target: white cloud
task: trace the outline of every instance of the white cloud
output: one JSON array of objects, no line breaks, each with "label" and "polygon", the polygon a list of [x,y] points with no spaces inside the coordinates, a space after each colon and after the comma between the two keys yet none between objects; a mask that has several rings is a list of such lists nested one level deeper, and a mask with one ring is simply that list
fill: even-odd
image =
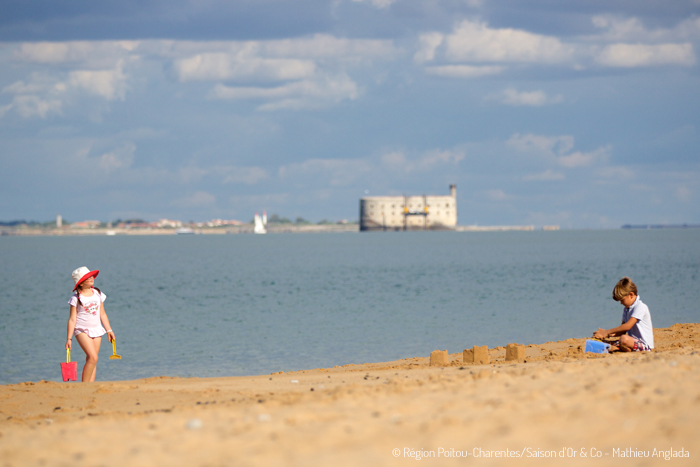
[{"label": "white cloud", "polygon": [[226,168],[223,172],[228,172],[223,181],[224,184],[235,183],[241,183],[249,185],[253,185],[268,178],[268,173],[265,169],[258,167],[235,167],[231,168]]},{"label": "white cloud", "polygon": [[697,40],[700,36],[700,19],[696,18],[683,21],[674,27],[667,29],[661,28],[649,31],[638,18],[623,18],[607,15],[592,17],[592,23],[604,31],[600,34],[588,37],[588,41],[597,42],[601,45],[593,50],[594,59],[601,65],[613,67],[639,67],[670,65],[693,66],[696,61],[693,45],[689,40]]},{"label": "white cloud", "polygon": [[65,83],[59,82],[45,75],[37,73],[32,73],[26,82],[21,80],[3,88],[3,93],[19,95],[33,95],[45,93],[61,93],[65,92],[67,88]]},{"label": "white cloud", "polygon": [[78,70],[70,72],[68,82],[71,85],[85,90],[92,94],[111,100],[117,99],[124,100],[126,91],[126,76],[122,70],[122,64],[120,61],[114,69],[110,70],[101,70],[97,71],[89,70]]},{"label": "white cloud", "polygon": [[23,118],[39,117],[43,119],[52,113],[61,115],[65,104],[69,101],[71,92],[78,90],[110,100],[119,99],[124,100],[127,86],[126,85],[127,76],[122,72],[122,64],[120,61],[113,70],[77,70],[52,76],[46,73],[32,72],[25,80],[21,80],[3,88],[3,93],[16,95],[11,103],[3,107],[0,116],[13,108]]},{"label": "white cloud", "polygon": [[312,36],[286,39],[258,41],[180,41],[162,40],[144,41],[140,43],[137,52],[152,57],[166,58],[176,62],[199,55],[214,54],[221,54],[234,60],[283,58],[281,59],[328,59],[335,63],[358,62],[378,58],[387,59],[396,56],[399,52],[391,40],[371,39],[354,39],[340,38],[326,34],[316,34]]},{"label": "white cloud", "polygon": [[605,30],[602,36],[596,37],[599,39],[603,38],[607,40],[624,40],[633,37],[649,36],[641,21],[637,18],[620,18],[609,15],[596,15],[591,18],[593,25],[601,29]]},{"label": "white cloud", "polygon": [[436,50],[442,43],[444,39],[444,35],[438,32],[430,32],[432,33],[421,34],[419,37],[419,49],[414,55],[414,60],[418,63],[422,63],[426,61],[430,61],[434,59]]},{"label": "white cloud", "polygon": [[392,168],[396,169],[400,169],[405,171],[405,168],[408,163],[406,157],[403,152],[397,151],[392,151],[394,152],[387,153],[381,156],[381,162],[385,165]]},{"label": "white cloud", "polygon": [[358,159],[310,159],[301,163],[297,163],[279,167],[278,174],[281,179],[294,179],[304,177],[312,176],[316,179],[320,179],[332,186],[345,186],[350,184],[359,178],[364,176],[372,171],[372,167],[368,162]]},{"label": "white cloud", "polygon": [[560,103],[563,100],[561,95],[550,97],[543,91],[519,92],[513,88],[509,88],[498,94],[489,96],[484,100],[494,100],[506,105],[517,106],[542,106],[548,104]]},{"label": "white cloud", "polygon": [[652,43],[683,42],[700,38],[700,18],[689,18],[670,28],[659,28],[652,30],[646,28],[639,18],[634,17],[626,18],[610,15],[597,15],[592,18],[592,23],[603,31],[599,34],[587,38],[587,39],[600,42]]},{"label": "white cloud", "polygon": [[0,117],[12,110],[21,111],[24,116],[45,116],[66,107],[76,90],[108,100],[126,100],[130,75],[141,74],[144,66],[156,64],[173,70],[180,82],[210,81],[214,86],[208,97],[227,99],[257,99],[265,101],[258,108],[262,110],[318,108],[357,98],[362,90],[349,74],[350,70],[376,60],[386,61],[398,56],[399,52],[391,40],[357,39],[338,38],[327,34],[317,34],[309,37],[263,41],[175,41],[171,40],[46,42],[11,45],[10,56],[14,61],[42,65],[46,70],[44,75],[35,73],[6,87],[3,92],[20,96],[17,103],[6,103],[0,107]]},{"label": "white cloud", "polygon": [[5,94],[13,94],[14,96],[11,102],[0,109],[0,117],[12,110],[18,113],[21,117],[26,119],[36,117],[44,119],[50,114],[54,114],[61,115],[63,107],[63,95],[68,87],[64,84],[43,74],[36,73],[32,73],[26,81],[21,80],[5,87],[2,92]]},{"label": "white cloud", "polygon": [[173,201],[172,205],[183,208],[200,208],[210,206],[216,204],[216,197],[208,192],[198,191],[189,196],[183,197]]},{"label": "white cloud", "polygon": [[538,153],[543,154],[549,157],[554,158],[562,154],[569,152],[574,146],[574,140],[573,136],[567,135],[553,137],[533,134],[513,134],[506,143],[510,146],[522,152]]},{"label": "white cloud", "polygon": [[424,152],[420,157],[413,159],[408,159],[403,152],[397,151],[384,154],[381,158],[381,163],[392,171],[397,172],[409,173],[416,172],[427,172],[433,170],[436,166],[457,165],[465,158],[465,150],[461,149],[444,150],[436,149]]},{"label": "white cloud", "polygon": [[613,179],[617,181],[624,180],[629,180],[635,178],[635,172],[631,168],[623,166],[609,166],[605,167],[598,168],[595,172],[599,177]]},{"label": "white cloud", "polygon": [[656,45],[638,44],[629,44],[620,43],[605,46],[598,56],[597,61],[605,66],[618,67],[634,67],[668,65],[673,65],[692,66],[696,61],[692,44],[688,43],[680,44],[660,44]]},{"label": "white cloud", "polygon": [[1,118],[9,111],[13,108],[13,104],[6,104],[8,105],[0,106],[0,118]]},{"label": "white cloud", "polygon": [[481,192],[487,199],[494,201],[504,201],[510,198],[510,196],[500,189],[492,189]]},{"label": "white cloud", "polygon": [[187,185],[201,181],[207,174],[208,170],[199,167],[193,166],[186,167],[181,167],[177,172],[179,181]]},{"label": "white cloud", "polygon": [[[289,204],[290,195],[287,193],[271,193],[273,194],[257,195],[242,195],[232,196],[229,200],[230,204],[237,206],[256,206],[252,209],[257,209],[261,210],[273,208],[270,206],[277,206]],[[250,216],[251,220],[253,216],[251,212]]]},{"label": "white cloud", "polygon": [[210,94],[210,98],[221,99],[259,99],[270,100],[273,101],[258,108],[261,110],[295,109],[306,108],[314,108],[337,103],[348,99],[352,100],[357,98],[360,92],[356,83],[346,75],[341,75],[334,77],[321,77],[315,80],[304,80],[273,87],[233,87],[217,84]]},{"label": "white cloud", "polygon": [[521,178],[525,181],[560,181],[565,179],[564,174],[560,172],[556,172],[550,169],[549,169],[541,173],[535,174],[526,175]]},{"label": "white cloud", "polygon": [[14,54],[16,59],[21,60],[40,63],[61,63],[69,60],[72,61],[83,59],[93,50],[88,42],[71,43],[63,42],[39,42],[37,43],[25,43],[21,44],[19,49]]},{"label": "white cloud", "polygon": [[417,161],[416,166],[418,170],[428,170],[437,165],[450,165],[448,164],[457,165],[465,156],[465,150],[445,150],[433,149],[435,150],[428,151]]},{"label": "white cloud", "polygon": [[268,178],[268,173],[264,168],[258,167],[215,166],[207,168],[203,168],[195,166],[182,167],[178,171],[178,181],[187,185],[199,183],[206,177],[213,178],[222,184],[236,184],[240,183],[249,185],[253,185]]},{"label": "white cloud", "polygon": [[461,65],[444,65],[442,66],[430,66],[425,68],[426,73],[439,76],[455,78],[472,78],[500,74],[505,70],[505,67],[499,66],[483,66]]},{"label": "white cloud", "polygon": [[[493,66],[503,66],[509,64],[550,65],[565,65],[577,70],[599,67],[693,66],[696,62],[693,42],[700,40],[700,19],[696,18],[685,20],[673,28],[648,30],[638,18],[620,18],[608,15],[592,17],[593,24],[602,31],[594,35],[582,36],[573,36],[565,42],[558,37],[539,34],[520,29],[508,28],[494,28],[479,20],[467,19],[456,25],[451,33],[444,34],[437,31],[420,34],[413,60],[419,64],[436,63],[425,71],[433,75],[467,78],[504,72],[505,68],[477,69],[475,65],[487,63]],[[503,99],[515,105],[541,105],[537,95],[525,96],[518,95]]]},{"label": "white cloud", "polygon": [[611,146],[606,146],[597,149],[593,152],[585,153],[579,151],[558,157],[557,160],[558,164],[566,168],[585,167],[592,165],[597,162],[607,160],[609,154],[611,150]]},{"label": "white cloud", "polygon": [[398,51],[390,40],[338,38],[327,34],[317,34],[308,38],[300,38],[264,41],[257,43],[261,55],[273,57],[289,57],[315,59],[330,59],[341,62],[356,62],[378,58],[387,59],[397,55]]},{"label": "white cloud", "polygon": [[133,163],[136,146],[131,143],[126,143],[121,147],[112,151],[102,154],[98,159],[99,167],[109,172],[119,169],[129,168]]},{"label": "white cloud", "polygon": [[261,58],[242,53],[234,55],[222,53],[206,53],[175,61],[174,65],[181,81],[222,81],[242,79],[289,80],[305,78],[312,76],[316,69],[314,62],[308,60],[267,58]]},{"label": "white cloud", "polygon": [[138,47],[141,42],[135,41],[69,41],[67,42],[49,42],[23,43],[14,51],[13,56],[15,60],[20,61],[44,64],[52,64],[69,63],[78,64],[81,68],[98,69],[111,68],[117,62],[132,54]]},{"label": "white cloud", "polygon": [[174,60],[174,67],[181,81],[218,81],[262,79],[275,81],[304,79],[315,76],[319,71],[319,67],[326,69],[342,64],[356,63],[377,58],[386,59],[398,54],[392,42],[386,40],[346,39],[318,33],[312,37],[264,41],[240,41],[191,43],[187,42],[160,46],[150,45],[157,53],[180,56]]},{"label": "white cloud", "polygon": [[396,0],[352,0],[353,2],[362,3],[369,3],[376,8],[381,9],[385,9],[392,5],[392,4],[396,2]]},{"label": "white cloud", "polygon": [[676,190],[676,195],[679,200],[685,202],[690,201],[692,197],[692,191],[686,187],[684,186],[679,186]]},{"label": "white cloud", "polygon": [[533,154],[544,158],[550,160],[560,166],[567,168],[587,167],[600,162],[605,162],[608,158],[612,148],[608,145],[599,148],[591,152],[586,153],[579,151],[571,152],[574,146],[574,139],[571,135],[555,136],[546,136],[530,134],[521,135],[515,134],[505,143],[519,151]]},{"label": "white cloud", "polygon": [[29,95],[20,95],[14,97],[12,103],[3,107],[4,111],[3,114],[13,108],[21,117],[26,118],[38,117],[44,119],[50,114],[52,113],[60,115],[62,112],[62,101],[55,99],[43,99],[37,96]]},{"label": "white cloud", "polygon": [[[258,110],[302,109],[319,108],[358,98],[361,89],[344,69],[378,58],[386,60],[396,55],[396,50],[390,40],[363,40],[342,39],[327,35],[319,34],[308,38],[267,41],[256,41],[203,44],[200,48],[213,47],[220,49],[216,51],[205,51],[174,61],[174,67],[181,81],[219,81],[208,94],[211,99],[253,99],[269,101],[258,106]],[[259,85],[234,86],[226,81],[269,82],[269,86]],[[193,46],[189,45],[187,49],[191,52]]]},{"label": "white cloud", "polygon": [[558,38],[531,33],[526,31],[508,28],[497,29],[491,28],[485,23],[474,21],[465,20],[445,39],[446,45],[445,55],[450,61],[473,62],[518,62],[541,63],[558,63],[565,62],[571,59],[574,51],[573,47],[562,43]]}]

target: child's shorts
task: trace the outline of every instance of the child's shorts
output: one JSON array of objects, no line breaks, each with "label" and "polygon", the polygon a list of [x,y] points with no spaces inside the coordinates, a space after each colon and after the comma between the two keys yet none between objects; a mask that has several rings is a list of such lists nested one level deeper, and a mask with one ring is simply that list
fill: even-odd
[{"label": "child's shorts", "polygon": [[643,340],[642,339],[635,336],[628,336],[631,337],[634,341],[634,347],[631,351],[650,351],[651,349],[647,343]]}]

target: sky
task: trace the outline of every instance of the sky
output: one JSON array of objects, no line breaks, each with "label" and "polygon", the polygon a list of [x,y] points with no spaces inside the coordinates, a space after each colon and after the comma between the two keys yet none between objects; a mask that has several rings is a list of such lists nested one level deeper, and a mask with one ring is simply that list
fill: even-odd
[{"label": "sky", "polygon": [[449,184],[457,184],[458,222],[462,225],[559,225],[563,228],[618,228],[624,224],[700,223],[700,0],[533,0],[528,2],[476,0],[180,0],[60,1],[2,0],[0,10],[0,220],[50,220],[60,213],[67,221],[128,219],[202,221],[218,218],[248,221],[258,212],[311,220],[357,220],[361,196],[449,194]]}]

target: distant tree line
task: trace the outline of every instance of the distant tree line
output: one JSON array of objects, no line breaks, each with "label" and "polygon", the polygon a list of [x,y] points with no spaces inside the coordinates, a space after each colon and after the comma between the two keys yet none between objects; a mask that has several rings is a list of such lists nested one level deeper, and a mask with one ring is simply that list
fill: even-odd
[{"label": "distant tree line", "polygon": [[[301,217],[298,217],[293,221],[285,217],[281,217],[277,214],[271,214],[267,219],[268,224],[275,224],[304,225],[310,225],[314,224],[314,223]],[[324,219],[316,223],[318,225],[329,225],[336,224],[336,222],[331,221]],[[254,219],[249,222],[254,223]],[[355,222],[347,222],[353,224],[357,222]]]},{"label": "distant tree line", "polygon": [[37,221],[15,220],[10,221],[0,221],[0,226],[5,227],[14,227],[24,225],[35,227],[47,227],[56,225],[56,221],[41,222]]},{"label": "distant tree line", "polygon": [[127,224],[144,224],[149,222],[139,218],[134,218],[136,219],[125,219],[127,220],[118,219],[112,222],[115,225],[122,223]]}]

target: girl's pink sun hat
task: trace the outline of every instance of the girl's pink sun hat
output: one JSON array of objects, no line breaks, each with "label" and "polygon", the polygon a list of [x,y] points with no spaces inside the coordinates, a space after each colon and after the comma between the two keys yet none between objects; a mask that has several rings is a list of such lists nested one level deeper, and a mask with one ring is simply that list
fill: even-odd
[{"label": "girl's pink sun hat", "polygon": [[72,279],[76,282],[73,291],[75,291],[78,286],[87,279],[91,277],[95,277],[99,274],[99,270],[90,271],[87,267],[80,267],[72,272]]}]

